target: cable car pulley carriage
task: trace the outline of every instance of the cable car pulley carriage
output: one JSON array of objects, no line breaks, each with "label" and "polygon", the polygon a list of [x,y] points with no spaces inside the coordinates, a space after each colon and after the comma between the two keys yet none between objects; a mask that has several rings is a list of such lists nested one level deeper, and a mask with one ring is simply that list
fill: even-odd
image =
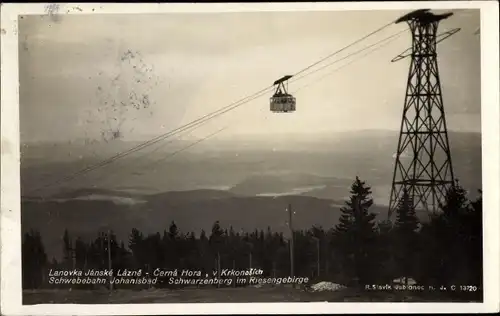
[{"label": "cable car pulley carriage", "polygon": [[284,85],[292,76],[288,75],[279,79],[274,82],[275,89],[275,93],[270,99],[270,108],[271,112],[278,113],[283,113],[294,112],[296,109],[296,99],[292,95],[287,92],[288,84]]}]

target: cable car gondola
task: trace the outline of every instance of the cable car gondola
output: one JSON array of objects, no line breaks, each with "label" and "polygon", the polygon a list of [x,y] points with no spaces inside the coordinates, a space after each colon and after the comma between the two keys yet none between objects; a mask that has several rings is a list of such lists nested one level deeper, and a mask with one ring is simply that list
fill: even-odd
[{"label": "cable car gondola", "polygon": [[293,77],[289,75],[275,81],[274,85],[276,88],[274,95],[270,99],[270,108],[271,112],[279,113],[283,113],[294,112],[296,109],[296,99],[292,95],[287,92],[287,86],[285,86],[285,82],[286,82]]}]

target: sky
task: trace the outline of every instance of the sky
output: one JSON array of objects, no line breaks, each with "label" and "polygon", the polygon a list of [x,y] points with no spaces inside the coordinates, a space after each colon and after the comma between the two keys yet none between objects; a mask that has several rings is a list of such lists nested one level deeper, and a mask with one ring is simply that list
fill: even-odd
[{"label": "sky", "polygon": [[[183,125],[270,86],[276,79],[299,71],[403,15],[407,11],[323,11],[317,12],[176,13],[170,14],[113,15],[107,14],[61,16],[54,20],[47,16],[23,16],[19,26],[20,107],[21,141],[69,141],[81,139],[100,139],[102,132],[119,131],[124,140],[148,139]],[[393,64],[390,60],[411,45],[410,33],[406,32],[382,48],[357,60],[347,59],[289,84],[289,90],[297,99],[296,113],[278,114],[269,112],[270,92],[205,124],[186,137],[204,137],[223,127],[228,128],[217,137],[268,137],[274,134],[321,134],[363,129],[399,129],[410,61],[409,57]],[[460,131],[480,131],[480,36],[475,33],[480,23],[478,10],[457,10],[455,15],[440,24],[440,33],[458,27],[462,30],[438,45],[438,57],[448,129]],[[405,29],[405,24],[394,24],[364,41],[318,65],[316,69]]]}]

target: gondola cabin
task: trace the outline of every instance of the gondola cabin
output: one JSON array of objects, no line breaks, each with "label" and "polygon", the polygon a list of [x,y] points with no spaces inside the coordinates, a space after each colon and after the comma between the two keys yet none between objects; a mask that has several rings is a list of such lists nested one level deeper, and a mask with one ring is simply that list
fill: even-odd
[{"label": "gondola cabin", "polygon": [[275,93],[270,99],[270,111],[277,113],[283,113],[294,112],[296,109],[296,99],[292,95],[287,92],[287,86],[284,84],[293,76],[284,76],[284,77],[274,82],[275,89]]}]

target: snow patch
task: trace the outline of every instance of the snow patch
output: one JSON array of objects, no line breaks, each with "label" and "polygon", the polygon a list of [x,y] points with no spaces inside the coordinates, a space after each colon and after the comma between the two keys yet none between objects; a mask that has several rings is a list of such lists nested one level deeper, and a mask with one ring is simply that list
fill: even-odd
[{"label": "snow patch", "polygon": [[395,279],[393,281],[394,284],[400,284],[405,285],[406,283],[406,278],[408,282],[408,285],[416,285],[417,283],[414,279],[410,278],[402,277]]},{"label": "snow patch", "polygon": [[311,291],[315,292],[328,291],[337,291],[346,288],[345,286],[338,284],[330,282],[324,281],[318,283],[313,285],[310,287]]},{"label": "snow patch", "polygon": [[316,190],[325,189],[327,185],[319,185],[315,186],[312,186],[295,188],[290,191],[280,193],[276,192],[262,193],[256,194],[256,196],[265,197],[278,197],[283,196],[298,195],[311,192],[312,191]]},{"label": "snow patch", "polygon": [[89,195],[72,198],[66,199],[56,199],[53,201],[60,202],[64,202],[77,200],[90,201],[108,201],[112,202],[117,205],[133,205],[143,203],[147,202],[146,201],[140,200],[134,198],[117,196],[113,196],[94,194]]}]

